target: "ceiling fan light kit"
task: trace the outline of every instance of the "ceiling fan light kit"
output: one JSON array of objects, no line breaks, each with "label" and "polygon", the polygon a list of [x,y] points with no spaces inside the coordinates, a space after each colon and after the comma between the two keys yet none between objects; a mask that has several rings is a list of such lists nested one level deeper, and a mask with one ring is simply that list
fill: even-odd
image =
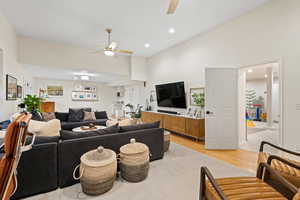
[{"label": "ceiling fan light kit", "polygon": [[107,56],[113,56],[116,54],[111,50],[106,50],[108,49],[104,50],[104,54]]},{"label": "ceiling fan light kit", "polygon": [[111,42],[111,37],[112,29],[107,28],[107,29],[104,30],[107,32],[108,36],[108,42],[106,47],[102,50],[94,52],[96,53],[101,52],[103,51],[104,55],[109,56],[113,56],[117,53],[128,54],[133,54],[133,51],[125,50],[123,50],[117,49],[117,45],[118,46],[116,42]]}]

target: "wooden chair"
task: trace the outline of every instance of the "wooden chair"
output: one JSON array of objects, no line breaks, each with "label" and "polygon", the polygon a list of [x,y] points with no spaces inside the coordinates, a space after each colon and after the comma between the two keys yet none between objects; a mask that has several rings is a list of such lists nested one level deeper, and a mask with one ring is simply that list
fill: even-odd
[{"label": "wooden chair", "polygon": [[10,124],[7,130],[4,141],[4,145],[2,148],[3,155],[1,155],[0,166],[0,200],[8,200],[16,190],[17,186],[16,171],[22,152],[30,150],[32,145],[34,142],[35,137],[34,136],[30,145],[25,146],[26,134],[28,123],[32,115],[25,113],[23,113],[14,121]]},{"label": "wooden chair", "polygon": [[[210,172],[206,167],[201,167],[201,174],[200,181],[201,179],[200,190],[200,200],[265,200],[287,200],[291,199],[295,200],[299,200],[300,190],[298,195],[297,193],[299,189],[289,182],[283,177],[275,170],[269,165],[265,163],[260,163],[258,168],[256,177],[243,177],[223,178],[215,179]],[[266,178],[270,176],[265,174],[269,174],[276,178],[277,180],[285,189],[290,196],[286,196],[282,193],[278,191],[267,183]]]},{"label": "wooden chair", "polygon": [[[294,166],[300,166],[300,162],[285,158],[284,157],[285,162],[281,161],[281,159],[277,159],[277,157],[269,157],[272,156],[268,153],[264,152],[264,147],[267,145],[275,149],[293,156],[299,157],[300,159],[300,153],[294,152],[275,145],[265,141],[264,140],[261,144],[260,149],[258,160],[258,165],[263,162],[268,163],[273,168],[277,171],[290,182],[299,188],[300,186],[300,169],[298,169]],[[287,165],[286,162],[290,162]]]}]

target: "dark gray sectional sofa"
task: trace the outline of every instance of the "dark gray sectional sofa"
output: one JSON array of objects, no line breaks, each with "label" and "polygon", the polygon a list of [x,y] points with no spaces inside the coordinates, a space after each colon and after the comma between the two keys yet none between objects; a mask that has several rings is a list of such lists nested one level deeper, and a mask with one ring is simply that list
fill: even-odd
[{"label": "dark gray sectional sofa", "polygon": [[[59,112],[55,112],[55,117],[61,121],[61,126],[63,130],[71,130],[74,128],[82,126],[86,126],[90,124],[91,123],[96,124],[94,125],[106,126],[106,122],[108,119],[107,115],[105,111],[101,111],[99,112],[95,112],[96,118],[96,120],[90,121],[83,121],[82,119],[79,121],[70,121],[69,118],[69,113]],[[91,112],[90,111],[92,110],[89,108],[86,108],[83,110]]]},{"label": "dark gray sectional sofa", "polygon": [[164,141],[163,129],[146,125],[142,127],[127,126],[129,127],[121,127],[118,132],[95,136],[63,140],[61,137],[37,137],[37,139],[31,150],[23,153],[18,168],[18,188],[12,199],[18,199],[34,195],[51,191],[60,188],[70,186],[78,182],[73,179],[73,170],[80,162],[81,155],[88,151],[96,148],[100,145],[113,150],[118,153],[121,146],[129,143],[130,139],[134,138],[139,142],[145,143],[149,147],[151,155],[151,161],[162,159],[164,155],[163,146]]}]

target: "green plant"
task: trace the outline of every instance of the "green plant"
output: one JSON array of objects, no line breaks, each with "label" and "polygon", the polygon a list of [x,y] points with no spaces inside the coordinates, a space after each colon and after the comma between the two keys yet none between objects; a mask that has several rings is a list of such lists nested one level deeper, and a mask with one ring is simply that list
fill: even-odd
[{"label": "green plant", "polygon": [[131,117],[136,119],[140,119],[141,117],[142,107],[144,107],[138,104],[137,107],[136,111],[133,113],[132,113]]},{"label": "green plant", "polygon": [[43,99],[38,97],[35,95],[26,95],[26,96],[23,100],[23,102],[26,106],[27,111],[30,112],[36,111],[40,112],[40,105],[43,100]]},{"label": "green plant", "polygon": [[193,92],[192,97],[197,106],[201,106],[199,107],[204,108],[205,104],[205,98],[204,93],[194,93]]}]

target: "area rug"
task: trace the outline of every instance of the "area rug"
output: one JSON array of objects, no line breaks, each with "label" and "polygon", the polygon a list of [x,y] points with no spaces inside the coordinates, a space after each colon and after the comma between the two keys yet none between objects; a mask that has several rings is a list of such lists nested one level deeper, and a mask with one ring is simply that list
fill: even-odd
[{"label": "area rug", "polygon": [[201,166],[207,166],[215,177],[249,176],[255,175],[245,170],[236,167],[224,162],[215,159],[172,142],[169,152],[167,152],[162,160],[151,162],[148,178],[144,181],[139,183],[129,183],[119,178],[115,183],[113,189],[103,195],[94,197],[88,196],[82,193],[80,183],[67,188],[57,190],[49,193],[43,194],[28,198],[26,200],[89,200],[184,200],[196,200],[199,198],[200,176],[200,170]]}]

